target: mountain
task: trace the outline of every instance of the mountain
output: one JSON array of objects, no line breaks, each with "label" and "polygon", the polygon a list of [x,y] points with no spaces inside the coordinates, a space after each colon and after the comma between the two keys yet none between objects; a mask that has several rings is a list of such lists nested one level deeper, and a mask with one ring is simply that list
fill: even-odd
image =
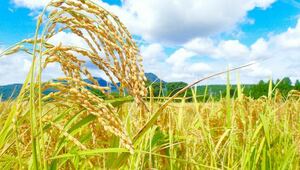
[{"label": "mountain", "polygon": [[[116,92],[117,91],[117,87],[112,83],[107,81],[100,77],[93,77],[99,84],[101,86],[106,86],[110,87],[112,92]],[[90,80],[86,79],[84,81],[91,84],[92,82]],[[120,83],[116,83],[118,87],[119,85],[120,87]]]},{"label": "mountain", "polygon": [[[12,85],[8,85],[0,86],[0,99],[6,101],[4,100],[8,100],[10,98],[15,99],[18,95],[19,94],[22,87],[22,84],[10,84]],[[112,83],[108,82],[102,78],[100,77],[94,77],[95,80],[97,80],[100,86],[110,86],[112,92],[116,92],[117,90],[117,89]],[[155,74],[151,73],[145,73],[145,75],[148,81],[153,82],[160,82],[160,81],[164,82],[164,81],[158,78]],[[43,93],[48,94],[55,91],[54,89],[48,89]],[[91,83],[91,81],[87,79],[83,80],[88,83]],[[121,83],[117,83],[118,87],[120,84]]]},{"label": "mountain", "polygon": [[[99,84],[101,86],[109,86],[110,82],[109,84],[107,81],[100,77],[93,77]],[[84,81],[91,84],[92,82],[90,80],[86,79]]]},{"label": "mountain", "polygon": [[2,100],[6,100],[10,98],[14,98],[13,99],[17,97],[22,87],[22,84],[12,84],[10,85],[0,86],[0,101]]},{"label": "mountain", "polygon": [[158,82],[167,83],[165,81],[161,80],[158,76],[153,73],[145,73],[145,75],[148,81],[152,83],[153,82]]}]

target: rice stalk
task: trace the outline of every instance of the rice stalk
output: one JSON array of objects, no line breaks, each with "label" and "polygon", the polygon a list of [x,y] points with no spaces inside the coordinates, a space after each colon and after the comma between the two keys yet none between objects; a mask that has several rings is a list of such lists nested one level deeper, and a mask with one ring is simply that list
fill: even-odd
[{"label": "rice stalk", "polygon": [[[87,113],[97,117],[97,122],[102,126],[104,130],[118,136],[123,146],[133,153],[134,149],[131,140],[116,113],[116,109],[111,105],[87,90],[87,87],[101,91],[106,96],[111,98],[109,91],[109,87],[101,87],[92,75],[85,64],[91,63],[106,75],[119,91],[121,95],[124,90],[134,97],[138,105],[142,102],[142,98],[148,93],[144,83],[145,79],[142,62],[142,58],[136,45],[127,29],[120,21],[117,17],[91,1],[61,0],[52,0],[45,8],[38,18],[36,33],[34,38],[24,40],[3,52],[0,56],[9,55],[22,51],[29,53],[33,56],[32,66],[28,75],[28,83],[25,82],[21,95],[25,93],[29,92],[31,123],[31,128],[33,159],[33,165],[36,170],[40,167],[39,162],[43,162],[46,167],[46,162],[41,160],[45,151],[43,137],[39,138],[37,135],[39,132],[43,136],[43,124],[41,120],[43,109],[41,105],[49,100],[57,102],[66,103],[78,106],[85,109]],[[51,38],[63,31],[66,31],[79,37],[86,43],[88,48],[84,48],[75,46],[69,46],[61,43],[55,44],[50,43]],[[59,78],[57,82],[41,83],[43,71],[51,63],[57,63],[66,77]],[[48,95],[43,95],[43,91],[54,88],[57,91]],[[63,130],[55,124],[51,124],[58,128],[61,132],[65,134]],[[92,84],[83,81],[86,77]],[[115,83],[119,81],[121,85]]]}]

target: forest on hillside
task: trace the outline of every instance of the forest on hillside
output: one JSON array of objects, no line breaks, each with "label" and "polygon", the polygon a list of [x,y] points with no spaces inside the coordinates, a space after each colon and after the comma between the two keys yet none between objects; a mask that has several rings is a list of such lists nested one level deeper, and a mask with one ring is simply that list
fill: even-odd
[{"label": "forest on hillside", "polygon": [[[285,77],[285,78],[270,82],[271,81],[265,81],[261,80],[256,84],[247,84],[241,85],[244,95],[251,97],[255,99],[259,98],[263,96],[267,96],[270,84],[271,83],[272,87],[276,89],[282,96],[286,97],[291,90],[300,90],[300,81],[298,80],[293,84],[289,77]],[[158,96],[162,97],[171,96],[189,84],[182,82],[168,82],[170,83],[162,82],[147,82],[147,85],[152,88],[153,96],[158,97]],[[217,99],[226,95],[227,85],[202,85],[192,89],[196,90],[197,97],[201,100],[202,99],[209,96]],[[230,92],[232,98],[237,96],[236,90],[237,92],[237,85],[230,85]],[[190,88],[185,94],[181,94],[181,97],[186,96],[184,97],[191,98],[193,93]]]}]

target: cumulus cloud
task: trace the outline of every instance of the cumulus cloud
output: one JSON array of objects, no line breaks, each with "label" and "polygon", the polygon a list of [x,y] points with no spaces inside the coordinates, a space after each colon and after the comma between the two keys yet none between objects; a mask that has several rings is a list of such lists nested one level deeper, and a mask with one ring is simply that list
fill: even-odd
[{"label": "cumulus cloud", "polygon": [[200,0],[190,0],[182,1],[166,0],[162,1],[158,0],[126,0],[120,10],[127,11],[123,15],[119,15],[121,19],[125,22],[134,33],[141,35],[147,40],[152,41],[180,43],[185,42],[195,37],[204,37],[232,30],[236,27],[238,23],[244,22],[246,19],[247,12],[257,7],[265,9],[272,4],[275,0],[232,0],[226,1],[212,0],[208,1]]},{"label": "cumulus cloud", "polygon": [[169,67],[170,71],[166,74],[165,79],[171,81],[181,81],[190,82],[200,75],[205,74],[213,70],[211,66],[207,63],[206,63],[196,60],[191,61],[191,59],[196,58],[202,58],[196,52],[188,50],[184,48],[180,48],[172,54],[171,54],[169,58],[166,59],[165,63],[165,67]]},{"label": "cumulus cloud", "polygon": [[166,61],[168,63],[179,67],[180,66],[186,62],[186,60],[196,55],[196,53],[192,51],[187,50],[183,48],[180,48],[180,49],[174,52]]},{"label": "cumulus cloud", "polygon": [[199,63],[194,63],[190,65],[188,71],[191,73],[195,73],[199,72],[198,73],[211,71],[213,70],[211,66],[206,63],[197,62]]},{"label": "cumulus cloud", "polygon": [[1,79],[0,80],[0,84],[15,83],[20,83],[24,81],[26,76],[26,74],[29,70],[31,61],[29,56],[23,55],[13,55],[11,56],[5,56],[0,58],[0,66],[1,64],[0,71],[0,75]]},{"label": "cumulus cloud", "polygon": [[47,41],[52,44],[57,45],[61,43],[62,45],[75,46],[86,48],[88,47],[86,43],[80,37],[73,33],[69,32],[65,32],[61,31],[52,37]]},{"label": "cumulus cloud", "polygon": [[121,20],[127,24],[130,30],[136,34],[140,35],[145,39],[149,41],[153,41],[177,43],[185,42],[195,37],[204,37],[232,30],[240,23],[246,21],[247,12],[257,7],[265,9],[271,5],[276,0],[232,0],[226,1],[212,0],[208,1],[202,0],[187,0],[183,1],[175,0],[166,0],[162,1],[158,0],[126,0],[118,10],[113,10],[113,12],[119,13]]},{"label": "cumulus cloud", "polygon": [[[24,53],[19,53],[8,56],[4,56],[0,58],[0,85],[2,85],[14,83],[22,83],[24,82],[27,75],[31,66],[32,60],[31,56],[28,55]],[[50,64],[46,70],[45,70],[42,78],[44,82],[45,81],[49,80],[62,76],[63,73],[61,72],[60,67],[56,64]]]},{"label": "cumulus cloud", "polygon": [[51,1],[49,0],[12,0],[13,3],[18,7],[24,7],[34,10],[42,8],[48,3]]},{"label": "cumulus cloud", "polygon": [[[31,59],[27,54],[27,56],[23,54],[13,54],[15,55],[8,56],[4,56],[0,57],[0,85],[8,84],[13,83],[20,83],[24,81],[25,79],[26,73],[28,72],[31,65]],[[0,55],[2,51],[3,52],[4,48],[3,50],[0,46]]]},{"label": "cumulus cloud", "polygon": [[[232,30],[240,23],[247,21],[247,12],[255,8],[256,7],[265,9],[271,5],[276,0],[230,0],[226,1],[212,0],[208,1],[204,0],[187,0],[183,1],[179,0],[130,0],[122,1],[122,6],[110,5],[100,0],[93,0],[100,5],[116,14],[129,28],[132,33],[142,36],[147,41],[179,43],[185,42],[194,38],[195,37],[204,37]],[[12,0],[18,6],[26,7],[32,9],[42,8],[49,0]]]},{"label": "cumulus cloud", "polygon": [[214,58],[224,58],[232,60],[233,59],[239,59],[243,57],[246,57],[249,53],[249,48],[245,45],[241,44],[238,40],[224,40],[219,42],[215,42],[211,39],[207,38],[203,39],[204,38],[196,38],[184,44],[184,49],[195,52],[198,55],[210,56]]},{"label": "cumulus cloud", "polygon": [[167,56],[164,51],[164,47],[160,44],[157,43],[148,45],[143,45],[140,47],[141,55],[143,56],[144,62],[145,65],[150,64],[155,64],[157,62],[163,61]]},{"label": "cumulus cloud", "polygon": [[240,59],[246,57],[249,53],[249,51],[248,47],[242,44],[237,40],[226,40],[228,41],[224,41],[220,42],[220,43],[216,49],[216,50],[212,56],[215,56],[229,59],[233,60]]},{"label": "cumulus cloud", "polygon": [[[244,80],[247,82],[257,81],[262,78],[267,79],[273,76],[273,78],[281,78],[285,76],[290,76],[294,79],[300,79],[300,72],[296,69],[300,67],[300,20],[299,18],[297,25],[288,29],[287,31],[277,34],[275,34],[266,39],[260,38],[249,47],[248,47],[237,40],[222,40],[218,42],[208,38],[204,39],[198,38],[192,40],[187,43],[181,48],[174,52],[167,60],[170,64],[173,63],[173,66],[176,66],[176,61],[181,64],[181,66],[189,64],[190,69],[195,60],[205,58],[206,62],[210,61],[210,67],[214,68],[214,72],[221,69],[225,70],[227,66],[239,66],[254,61],[258,63],[248,68],[243,72]],[[188,70],[182,69],[177,69],[181,74],[185,73],[189,73]],[[205,71],[200,69],[206,67],[202,65],[197,66],[200,72],[204,72]],[[190,59],[189,63],[186,59]]]},{"label": "cumulus cloud", "polygon": [[215,43],[212,39],[208,38],[196,38],[184,44],[183,47],[186,49],[193,51],[199,55],[203,55],[212,54],[215,48]]},{"label": "cumulus cloud", "polygon": [[[122,1],[122,6],[110,5],[100,0],[95,2],[117,15],[125,24],[133,34],[137,35],[147,42],[140,45],[141,53],[144,57],[144,63],[146,71],[156,73],[165,80],[170,81],[192,81],[209,73],[226,69],[229,66],[238,66],[253,61],[258,61],[258,64],[248,68],[241,72],[242,79],[245,83],[257,81],[262,78],[268,79],[272,74],[275,79],[277,77],[290,76],[294,79],[300,78],[299,71],[295,69],[299,67],[300,51],[300,19],[296,26],[290,28],[284,32],[271,35],[267,38],[260,38],[254,43],[249,46],[242,43],[238,40],[234,39],[225,40],[212,38],[223,33],[228,33],[236,31],[240,23],[255,24],[255,20],[247,18],[247,13],[255,8],[268,9],[276,0],[232,0],[226,1],[212,0],[208,1],[202,0],[187,0],[183,1],[177,0],[130,0]],[[62,41],[65,43],[82,44],[82,40],[68,33],[61,33],[51,41],[57,43]],[[32,9],[37,9],[42,7],[46,1],[22,0],[12,0],[16,5],[26,7]],[[176,47],[178,49],[170,54],[165,52],[166,46]],[[219,82],[223,79],[218,79],[214,82]]]}]

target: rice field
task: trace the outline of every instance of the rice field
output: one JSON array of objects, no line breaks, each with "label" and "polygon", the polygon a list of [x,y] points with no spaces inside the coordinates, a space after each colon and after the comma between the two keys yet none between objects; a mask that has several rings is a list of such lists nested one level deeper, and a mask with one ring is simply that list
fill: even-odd
[{"label": "rice field", "polygon": [[[291,91],[288,97],[282,97],[270,83],[268,95],[255,99],[243,95],[243,86],[237,81],[237,98],[230,97],[230,81],[227,82],[227,97],[216,100],[207,94],[198,94],[194,86],[198,83],[210,78],[227,73],[228,79],[231,71],[240,69],[248,66],[246,65],[209,76],[191,84],[169,97],[157,98],[152,95],[152,86],[146,87],[143,65],[143,59],[140,55],[138,48],[127,29],[116,16],[89,0],[54,0],[49,3],[38,18],[36,33],[34,38],[21,41],[3,52],[0,56],[22,52],[32,56],[32,65],[18,98],[0,103],[0,166],[4,169],[186,169],[300,169],[300,93],[296,91]],[[88,45],[89,49],[61,44],[51,44],[48,40],[61,31],[67,31],[77,35]],[[109,87],[103,87],[99,85],[86,65],[87,62],[91,63],[107,76],[118,89],[119,97],[111,96]],[[58,64],[65,76],[54,81],[42,82],[43,71],[51,63]],[[193,102],[187,102],[185,97],[177,97],[191,87],[193,94]],[[100,97],[91,92],[90,89],[98,90],[104,97]],[[48,89],[55,89],[49,94],[42,93]],[[207,97],[201,101],[197,99],[198,95]],[[88,79],[90,84],[83,80]]]},{"label": "rice field", "polygon": [[[29,113],[28,103],[24,102],[17,104],[13,101],[2,103],[0,107],[1,113],[1,166],[5,169],[24,169],[30,168],[57,169],[299,169],[299,136],[299,122],[300,100],[296,97],[284,101],[273,98],[263,98],[256,100],[242,97],[238,99],[223,99],[219,101],[195,101],[186,104],[184,98],[179,103],[171,103],[160,113],[158,117],[143,134],[139,135],[142,127],[147,124],[153,114],[162,104],[161,102],[146,102],[151,112],[143,112],[139,110],[134,102],[118,104],[116,113],[130,139],[132,139],[134,149],[133,154],[120,143],[120,138],[107,132],[96,119],[98,118],[79,107],[71,106],[67,103],[59,103],[55,102],[43,103],[42,117],[37,118],[36,126],[43,126],[37,129],[36,136],[31,136],[31,121]],[[35,146],[37,155],[33,155]],[[22,112],[17,112],[18,108],[22,110]],[[20,114],[12,116],[13,113]]]}]

